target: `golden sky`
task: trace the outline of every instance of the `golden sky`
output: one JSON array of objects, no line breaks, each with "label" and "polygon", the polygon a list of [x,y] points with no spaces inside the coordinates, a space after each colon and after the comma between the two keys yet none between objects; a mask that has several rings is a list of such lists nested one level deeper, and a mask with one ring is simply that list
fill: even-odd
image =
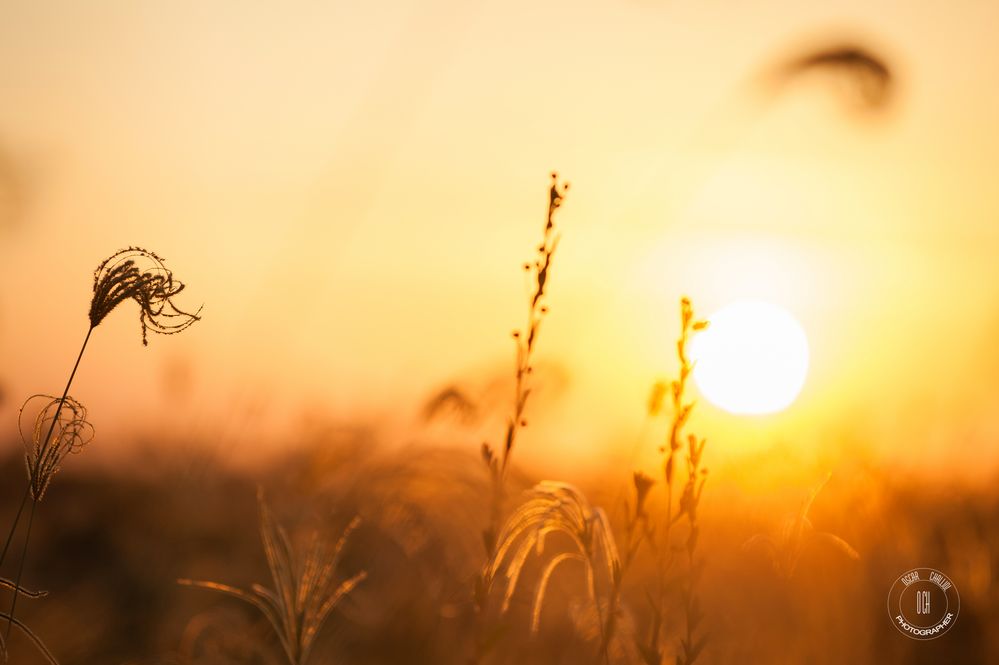
[{"label": "golden sky", "polygon": [[[134,307],[123,305],[96,333],[72,392],[88,405],[101,437],[159,430],[190,437],[234,437],[243,425],[277,440],[306,414],[396,423],[407,432],[426,394],[452,380],[479,389],[512,365],[509,332],[522,321],[524,292],[519,271],[542,229],[548,172],[555,168],[573,183],[558,220],[565,235],[557,256],[539,360],[561,370],[566,390],[550,395],[535,435],[562,458],[588,458],[635,436],[649,383],[672,370],[677,299],[686,292],[703,314],[743,295],[771,300],[793,311],[809,334],[813,365],[800,400],[782,415],[746,420],[703,406],[696,424],[731,455],[776,440],[817,447],[844,436],[904,459],[972,458],[996,452],[999,304],[999,191],[993,180],[999,164],[999,52],[997,3],[785,2],[477,2],[448,0],[348,2],[6,2],[0,6],[0,215],[0,379],[6,396],[0,417],[12,429],[21,395],[60,391],[85,331],[93,267],[114,250],[134,243],[157,251],[189,286],[181,301],[205,305],[204,320],[183,335],[141,345]],[[857,114],[834,83],[808,77],[765,104],[753,82],[790,49],[836,36],[854,37],[887,57],[898,76],[893,108],[872,118]]]}]

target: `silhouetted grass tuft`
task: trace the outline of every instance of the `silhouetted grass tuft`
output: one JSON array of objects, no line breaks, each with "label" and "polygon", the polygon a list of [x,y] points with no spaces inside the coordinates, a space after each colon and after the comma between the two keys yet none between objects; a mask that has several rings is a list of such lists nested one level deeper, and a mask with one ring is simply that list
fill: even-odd
[{"label": "silhouetted grass tuft", "polygon": [[860,556],[852,546],[843,539],[833,534],[816,530],[807,516],[816,498],[828,482],[831,475],[827,475],[819,485],[811,491],[799,510],[784,519],[777,538],[764,534],[756,534],[744,543],[743,547],[748,550],[758,548],[766,553],[776,573],[787,581],[794,575],[801,557],[806,547],[817,544],[823,544],[840,552],[846,557],[853,560],[859,560]]},{"label": "silhouetted grass tuft", "polygon": [[[27,556],[36,508],[66,455],[81,450],[93,437],[93,428],[86,419],[86,410],[81,403],[69,396],[69,391],[93,331],[120,303],[133,298],[139,305],[143,344],[147,345],[147,329],[162,334],[172,334],[182,331],[199,319],[200,308],[196,314],[188,314],[175,306],[171,300],[185,288],[164,265],[162,259],[153,253],[139,248],[130,247],[115,253],[100,263],[94,274],[93,293],[89,313],[90,325],[61,397],[57,398],[46,395],[30,396],[21,407],[18,424],[25,447],[28,482],[0,555],[0,566],[4,562],[29,497],[31,504],[9,612],[3,616],[7,619],[4,643],[14,625],[27,632],[27,627],[15,619],[17,600],[21,595],[20,582]],[[25,436],[22,420],[26,408],[35,401],[45,402],[35,417],[30,436]],[[28,635],[48,658],[48,653],[34,635]]]},{"label": "silhouetted grass tuft", "polygon": [[[47,395],[38,394],[28,398],[19,411],[18,424],[24,448],[31,496],[34,501],[40,501],[66,455],[80,452],[94,437],[94,428],[87,420],[87,409],[69,395],[62,399]],[[25,412],[33,402],[45,402],[34,418],[30,434],[26,436],[22,421]],[[43,436],[45,430],[51,432],[46,446]]]},{"label": "silhouetted grass tuft", "polygon": [[98,326],[113,309],[126,300],[133,299],[139,305],[143,344],[148,345],[147,334],[148,329],[160,334],[175,334],[184,330],[200,319],[201,308],[192,314],[178,308],[172,299],[186,288],[165,266],[162,259],[154,253],[137,247],[130,247],[113,254],[100,264],[94,274],[93,296],[89,316],[92,328]]},{"label": "silhouetted grass tuft", "polygon": [[528,424],[525,415],[531,391],[529,378],[533,371],[532,360],[543,318],[549,311],[544,301],[553,260],[560,238],[556,231],[554,215],[561,206],[569,183],[559,184],[558,174],[553,171],[549,188],[549,199],[541,243],[537,246],[536,257],[533,262],[525,263],[522,268],[531,276],[532,289],[528,299],[528,315],[524,330],[515,330],[512,335],[516,345],[513,408],[507,422],[503,445],[498,454],[488,442],[481,445],[481,458],[489,475],[491,496],[489,520],[481,535],[488,562],[475,580],[474,599],[477,616],[477,631],[475,651],[471,661],[477,662],[495,645],[499,627],[487,627],[486,618],[492,582],[489,566],[495,558],[499,532],[503,521],[503,506],[506,495],[505,483],[518,432]]},{"label": "silhouetted grass tuft", "polygon": [[264,615],[278,636],[290,665],[303,665],[307,662],[317,636],[336,605],[366,577],[366,572],[362,571],[345,580],[337,580],[336,570],[347,540],[360,521],[357,517],[351,522],[334,545],[330,546],[314,534],[304,555],[298,555],[294,550],[286,532],[274,519],[261,493],[259,497],[261,538],[275,587],[271,589],[256,584],[248,591],[220,583],[179,579],[179,584],[217,591],[237,598],[254,606]]},{"label": "silhouetted grass tuft", "polygon": [[584,569],[587,593],[597,612],[599,625],[604,623],[600,608],[600,572],[604,578],[602,588],[606,590],[620,571],[620,562],[612,530],[603,509],[592,507],[580,490],[567,483],[544,480],[531,490],[529,499],[512,514],[503,527],[495,554],[487,567],[488,579],[492,582],[501,577],[506,580],[500,612],[507,612],[525,564],[532,552],[539,557],[545,556],[547,538],[554,534],[561,534],[567,537],[574,551],[562,552],[546,558],[534,595],[531,625],[532,632],[537,633],[547,587],[552,574],[562,563],[573,561],[581,563]]}]

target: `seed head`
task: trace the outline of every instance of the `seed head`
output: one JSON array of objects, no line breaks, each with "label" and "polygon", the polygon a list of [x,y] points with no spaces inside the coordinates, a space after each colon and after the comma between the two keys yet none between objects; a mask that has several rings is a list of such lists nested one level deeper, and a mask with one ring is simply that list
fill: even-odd
[{"label": "seed head", "polygon": [[655,480],[646,474],[640,471],[635,471],[633,474],[633,479],[636,495],[636,512],[641,515],[644,511],[644,504],[652,487],[655,485]]},{"label": "seed head", "polygon": [[[31,493],[34,500],[40,501],[54,476],[60,468],[62,460],[70,453],[79,453],[94,436],[93,426],[86,420],[87,409],[69,395],[63,400],[49,395],[37,394],[28,398],[21,407],[18,419],[19,430],[25,449],[25,457]],[[30,433],[24,431],[25,411],[40,405],[40,409],[35,417]]]},{"label": "seed head", "polygon": [[94,272],[93,296],[89,314],[92,329],[100,324],[113,309],[126,300],[133,299],[139,304],[143,346],[147,344],[147,330],[161,334],[175,334],[187,328],[200,318],[201,307],[193,314],[180,309],[171,300],[184,289],[184,284],[174,278],[159,256],[142,248],[130,247],[114,254],[102,262]]}]

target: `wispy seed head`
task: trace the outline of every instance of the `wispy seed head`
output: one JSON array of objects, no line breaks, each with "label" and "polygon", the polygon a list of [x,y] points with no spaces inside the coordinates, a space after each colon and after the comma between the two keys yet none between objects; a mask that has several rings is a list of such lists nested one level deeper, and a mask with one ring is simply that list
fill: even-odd
[{"label": "wispy seed head", "polygon": [[[21,407],[18,418],[19,429],[24,447],[31,494],[35,501],[41,500],[53,477],[59,470],[63,459],[69,454],[79,452],[93,439],[94,429],[86,419],[87,411],[84,406],[69,396],[62,400],[49,395],[37,394],[28,398]],[[35,408],[39,409],[34,418],[30,433],[26,432],[24,425],[25,412]]]},{"label": "wispy seed head", "polygon": [[193,314],[180,309],[171,300],[184,289],[184,284],[175,278],[156,254],[140,248],[130,247],[114,254],[102,262],[94,272],[93,296],[89,314],[92,329],[100,324],[113,309],[126,300],[132,299],[139,303],[143,345],[147,345],[147,330],[162,334],[175,334],[187,328],[200,318],[201,307]]}]

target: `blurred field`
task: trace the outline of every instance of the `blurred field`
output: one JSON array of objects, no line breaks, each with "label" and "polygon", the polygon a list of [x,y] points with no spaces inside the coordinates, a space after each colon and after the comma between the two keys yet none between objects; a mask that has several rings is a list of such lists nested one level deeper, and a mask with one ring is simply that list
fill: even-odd
[{"label": "blurred field", "polygon": [[[0,557],[0,599],[6,604],[24,563],[23,585],[51,595],[17,601],[17,613],[65,665],[285,665],[272,625],[253,606],[177,580],[270,587],[276,545],[261,542],[258,489],[300,549],[315,535],[333,541],[359,515],[336,576],[367,575],[334,609],[309,665],[673,665],[694,614],[683,590],[703,604],[701,664],[832,665],[999,663],[999,262],[997,3],[797,2],[469,2],[465,0],[378,0],[369,3],[97,2],[6,0],[0,4],[0,525],[22,525]],[[677,388],[692,370],[684,351],[691,303],[682,299],[679,344],[673,304],[689,295],[704,317],[741,298],[766,301],[794,315],[807,339],[805,386],[789,408],[762,416],[707,403],[709,392]],[[913,642],[892,628],[885,601],[897,576],[916,567],[935,567],[953,578],[962,605],[954,628],[935,641]],[[584,527],[551,535],[545,556],[503,538],[502,524],[543,479],[572,483]],[[40,412],[90,411],[98,436],[83,456],[70,456],[46,493],[51,464],[84,441],[35,419],[31,504],[15,424],[23,397],[68,386]],[[606,534],[626,551],[635,524],[626,505],[637,470],[659,481],[647,498],[657,523],[621,573]],[[16,629],[8,644],[13,665],[44,662]],[[666,371],[667,408],[643,418],[648,390]],[[505,615],[498,608],[506,582],[488,564],[523,572]],[[556,167],[574,183],[556,232],[552,219],[568,186],[554,173],[547,198],[539,179]],[[663,659],[639,649],[661,608]],[[553,556],[563,556],[538,613],[533,607]],[[89,280],[98,259],[135,242],[163,252],[170,262],[134,248],[113,254]],[[691,451],[706,450],[704,498],[689,500],[702,470]],[[142,348],[137,333],[178,333]]]},{"label": "blurred field", "polygon": [[[479,532],[488,494],[484,472],[472,454],[432,445],[388,451],[369,431],[332,428],[315,436],[303,452],[278,459],[253,473],[234,473],[218,460],[145,453],[142,471],[69,470],[59,475],[44,503],[24,582],[50,590],[50,598],[23,602],[23,616],[66,665],[112,663],[280,663],[278,645],[257,612],[220,596],[175,585],[177,577],[197,577],[241,585],[270,580],[257,535],[256,486],[262,484],[280,520],[304,532],[313,526],[336,534],[355,513],[364,519],[343,560],[342,571],[368,570],[369,578],[341,605],[320,641],[314,663],[466,663],[472,609],[469,586],[482,560]],[[821,546],[807,547],[792,579],[782,580],[759,553],[747,552],[742,544],[756,533],[775,533],[785,513],[797,510],[809,487],[756,495],[711,481],[703,504],[704,597],[708,640],[702,663],[989,663],[999,658],[999,601],[993,587],[999,567],[999,499],[994,492],[970,489],[948,479],[908,481],[867,468],[846,475],[834,474],[810,511],[815,528],[843,536],[862,556],[857,563]],[[496,662],[584,664],[593,660],[595,646],[581,617],[579,577],[566,571],[556,577],[537,639],[528,639],[528,599],[519,593]],[[961,612],[955,628],[940,639],[919,644],[891,628],[884,605],[891,582],[909,567],[931,565],[951,574],[961,594]],[[625,628],[647,621],[641,586],[649,582],[649,560],[640,557],[625,589]],[[9,458],[3,467],[2,506],[9,512],[22,483],[22,461]],[[595,503],[609,502],[620,487],[619,478],[575,479]],[[15,663],[40,663],[16,635],[11,645]],[[526,489],[529,480],[521,474],[515,484]],[[666,622],[679,627],[678,615]]]}]

